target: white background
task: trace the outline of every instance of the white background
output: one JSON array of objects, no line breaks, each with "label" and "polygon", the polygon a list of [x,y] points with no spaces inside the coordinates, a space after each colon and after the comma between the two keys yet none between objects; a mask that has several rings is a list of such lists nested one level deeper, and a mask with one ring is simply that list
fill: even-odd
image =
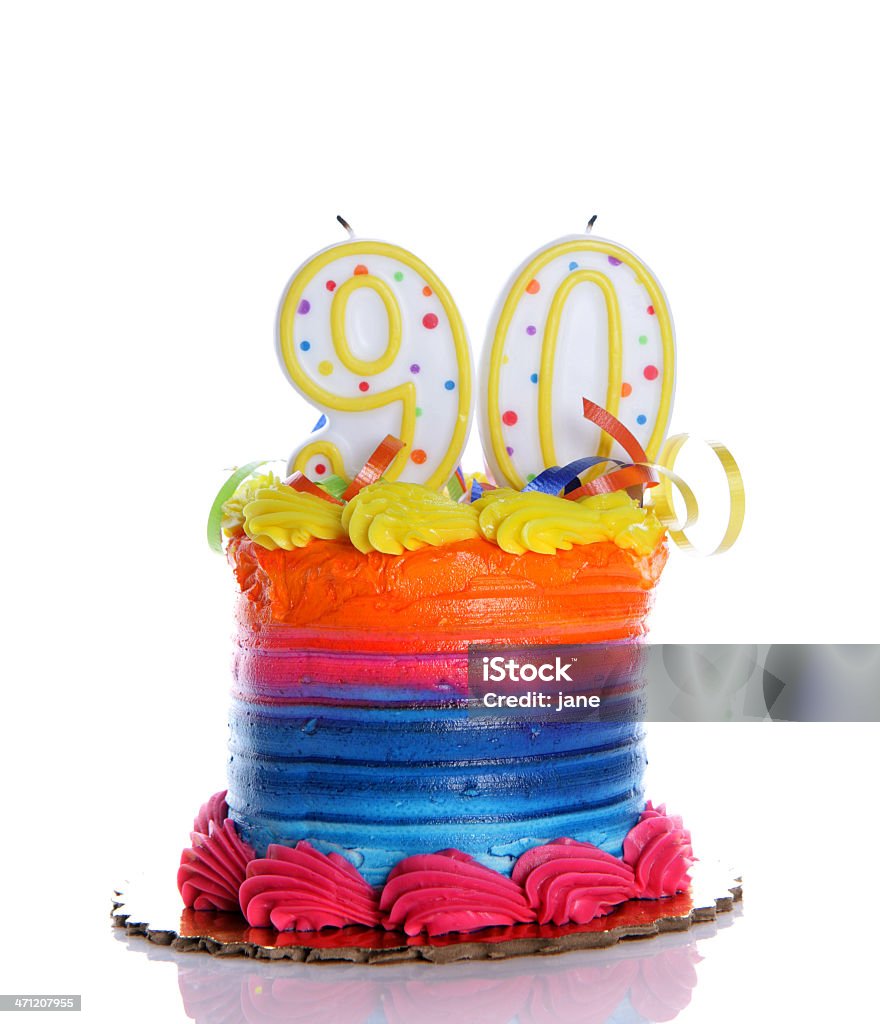
[{"label": "white background", "polygon": [[[0,30],[2,109],[2,398],[5,643],[2,736],[0,992],[83,992],[87,1020],[183,1020],[173,972],[112,940],[106,917],[111,882],[132,868],[172,874],[196,806],[223,783],[232,586],[229,570],[204,544],[206,508],[229,466],[256,458],[284,457],[315,420],[274,363],[274,309],[291,271],[314,250],[344,238],[333,217],[341,211],[363,236],[389,239],[419,254],[451,288],[477,348],[498,289],[529,251],[600,216],[597,230],[638,252],[663,282],[677,323],[680,367],[673,428],[727,441],[745,470],[750,515],[738,546],[723,558],[698,560],[673,552],[653,618],[655,640],[709,642],[862,642],[876,640],[878,304],[875,34],[859,4],[444,3],[228,4],[4,4]],[[698,845],[736,861],[748,876],[746,916],[707,945],[693,1002],[679,1020],[868,1019],[877,948],[873,925],[877,726],[654,726],[650,792],[686,815]]]}]

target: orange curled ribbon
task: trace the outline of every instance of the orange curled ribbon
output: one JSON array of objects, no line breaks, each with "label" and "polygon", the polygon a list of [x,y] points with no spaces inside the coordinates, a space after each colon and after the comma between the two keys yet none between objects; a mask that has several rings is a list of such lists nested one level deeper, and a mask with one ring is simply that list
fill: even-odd
[{"label": "orange curled ribbon", "polygon": [[296,491],[309,494],[337,505],[343,505],[344,503],[317,485],[302,473],[297,471],[283,482]]},{"label": "orange curled ribbon", "polygon": [[343,501],[349,501],[364,487],[375,482],[382,476],[392,463],[397,455],[404,446],[404,442],[389,433],[371,455],[365,464],[342,494]]},{"label": "orange curled ribbon", "polygon": [[583,416],[597,425],[621,445],[630,457],[633,463],[647,463],[647,455],[637,438],[633,435],[623,423],[606,410],[584,397],[583,402]]},{"label": "orange curled ribbon", "polygon": [[606,410],[583,397],[583,414],[620,444],[632,461],[633,465],[625,466],[607,473],[585,483],[564,495],[566,499],[572,500],[601,493],[610,493],[617,490],[633,487],[654,487],[659,482],[653,468],[648,462],[646,453],[638,440],[624,424]]}]

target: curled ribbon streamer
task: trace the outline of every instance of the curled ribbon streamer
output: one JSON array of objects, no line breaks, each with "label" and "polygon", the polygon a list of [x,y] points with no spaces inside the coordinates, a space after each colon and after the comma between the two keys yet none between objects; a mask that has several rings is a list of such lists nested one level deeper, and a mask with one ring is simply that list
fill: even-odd
[{"label": "curled ribbon streamer", "polygon": [[336,505],[342,505],[345,503],[324,490],[313,482],[298,470],[283,482],[296,491],[309,494],[322,499]]},{"label": "curled ribbon streamer", "polygon": [[398,453],[404,446],[404,442],[389,433],[382,441],[346,489],[342,495],[343,501],[349,501],[364,487],[377,481],[388,468]]},{"label": "curled ribbon streamer", "polygon": [[644,464],[625,465],[614,460],[604,460],[613,462],[621,468],[597,477],[590,481],[563,495],[568,501],[603,493],[611,493],[617,490],[625,490],[632,487],[656,486],[657,482],[655,469],[654,465]]},{"label": "curled ribbon streamer", "polygon": [[[615,459],[591,457],[575,461],[564,467],[552,467],[541,473],[525,489],[558,494],[564,490],[563,497],[571,500],[633,487],[653,488],[651,504],[657,517],[666,527],[673,542],[684,550],[697,551],[685,532],[697,521],[699,512],[696,496],[690,487],[673,469],[678,453],[689,438],[688,434],[675,435],[667,439],[656,463],[650,463],[640,443],[624,424],[606,410],[583,397],[583,414],[622,446],[633,461],[629,466]],[[745,516],[745,493],[741,472],[730,451],[721,442],[707,441],[717,456],[727,477],[730,499],[730,511],[726,531],[720,543],[709,555],[719,554],[729,549],[739,536]],[[577,480],[582,472],[593,469],[601,463],[617,467],[581,484]],[[680,521],[674,511],[672,486],[678,490],[685,503],[685,520]]]},{"label": "curled ribbon streamer", "polygon": [[261,460],[249,463],[235,470],[223,484],[215,497],[210,510],[207,525],[207,538],[210,548],[218,553],[223,553],[222,531],[223,505],[234,493],[240,484],[269,460]]},{"label": "curled ribbon streamer", "polygon": [[621,467],[623,463],[606,457],[590,456],[569,463],[562,467],[558,466],[550,467],[544,470],[523,488],[523,493],[536,492],[557,495],[571,484],[578,486],[580,474],[598,465],[610,463]]},{"label": "curled ribbon streamer", "polygon": [[583,416],[597,425],[623,447],[633,463],[649,465],[647,455],[637,438],[632,434],[624,424],[606,410],[584,397],[583,401]]},{"label": "curled ribbon streamer", "polygon": [[320,487],[325,492],[331,494],[334,498],[341,499],[344,492],[348,486],[349,481],[338,475],[332,474],[321,481]]},{"label": "curled ribbon streamer", "polygon": [[472,503],[480,499],[484,493],[497,489],[497,487],[494,483],[487,481],[482,482],[474,477],[471,479],[469,492],[466,499],[468,503]]},{"label": "curled ribbon streamer", "polygon": [[[655,463],[642,468],[648,468],[660,476],[661,483],[653,494],[651,506],[657,517],[670,532],[672,539],[678,544],[673,534],[679,534],[697,522],[699,512],[697,499],[692,489],[679,475],[659,463]],[[677,519],[672,505],[669,484],[674,484],[683,498],[685,505],[685,518],[683,522]],[[666,497],[660,499],[657,495],[661,487],[666,487]]]},{"label": "curled ribbon streamer", "polygon": [[[684,531],[696,521],[697,515],[696,498],[681,478],[672,471],[675,461],[681,449],[690,437],[687,433],[668,437],[660,454],[658,462],[653,468],[661,474],[660,483],[653,496],[653,506],[658,519],[667,527],[671,539],[683,550],[697,551]],[[716,441],[707,441],[719,459],[727,479],[730,501],[730,509],[726,531],[720,543],[709,555],[721,554],[732,546],[741,532],[745,514],[745,492],[743,479],[737,463],[727,447]],[[679,524],[676,520],[672,502],[671,482],[675,484],[685,499],[687,514],[685,523]]]},{"label": "curled ribbon streamer", "polygon": [[455,472],[446,485],[446,489],[450,497],[455,501],[459,501],[465,495],[465,480],[463,472],[460,465],[456,467]]},{"label": "curled ribbon streamer", "polygon": [[593,478],[564,496],[572,500],[601,493],[610,493],[615,490],[640,487],[639,496],[643,498],[644,488],[657,486],[657,478],[652,466],[648,462],[646,453],[638,440],[623,423],[602,407],[583,396],[583,415],[598,426],[622,447],[630,458],[633,464],[628,466],[616,460],[604,460],[617,465],[620,469]]}]

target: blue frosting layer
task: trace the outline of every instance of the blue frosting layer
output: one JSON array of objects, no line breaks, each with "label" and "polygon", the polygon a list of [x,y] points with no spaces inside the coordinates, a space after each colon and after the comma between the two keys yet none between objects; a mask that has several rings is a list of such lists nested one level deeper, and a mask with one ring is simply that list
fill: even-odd
[{"label": "blue frosting layer", "polygon": [[509,874],[516,857],[527,848],[564,836],[590,842],[619,856],[624,838],[643,810],[642,779],[645,763],[642,727],[636,714],[623,721],[529,721],[471,716],[461,701],[409,690],[336,683],[321,688],[321,699],[277,693],[273,702],[263,692],[251,697],[241,677],[230,715],[229,814],[261,856],[270,842],[291,845],[304,838],[323,851],[338,850],[350,858],[372,884],[382,882],[393,865],[406,856],[456,847],[497,871]]}]

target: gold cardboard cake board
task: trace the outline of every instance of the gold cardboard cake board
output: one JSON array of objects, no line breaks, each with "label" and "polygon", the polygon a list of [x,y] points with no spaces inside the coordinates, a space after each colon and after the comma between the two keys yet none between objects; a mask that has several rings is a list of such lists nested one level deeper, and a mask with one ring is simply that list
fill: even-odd
[{"label": "gold cardboard cake board", "polygon": [[420,960],[437,963],[559,953],[571,950],[606,948],[622,940],[645,939],[670,931],[685,931],[695,923],[714,920],[718,913],[729,912],[742,897],[741,877],[713,862],[698,861],[692,869],[692,884],[689,892],[657,900],[628,900],[608,915],[584,925],[561,926],[529,924],[485,928],[472,932],[432,937],[358,926],[309,932],[279,932],[272,929],[251,928],[241,914],[180,910],[180,897],[172,882],[160,886],[146,877],[132,877],[114,890],[112,917],[115,925],[160,945],[169,945],[181,951],[203,951],[215,956],[235,956],[300,962],[343,961],[371,964],[389,964]]}]

